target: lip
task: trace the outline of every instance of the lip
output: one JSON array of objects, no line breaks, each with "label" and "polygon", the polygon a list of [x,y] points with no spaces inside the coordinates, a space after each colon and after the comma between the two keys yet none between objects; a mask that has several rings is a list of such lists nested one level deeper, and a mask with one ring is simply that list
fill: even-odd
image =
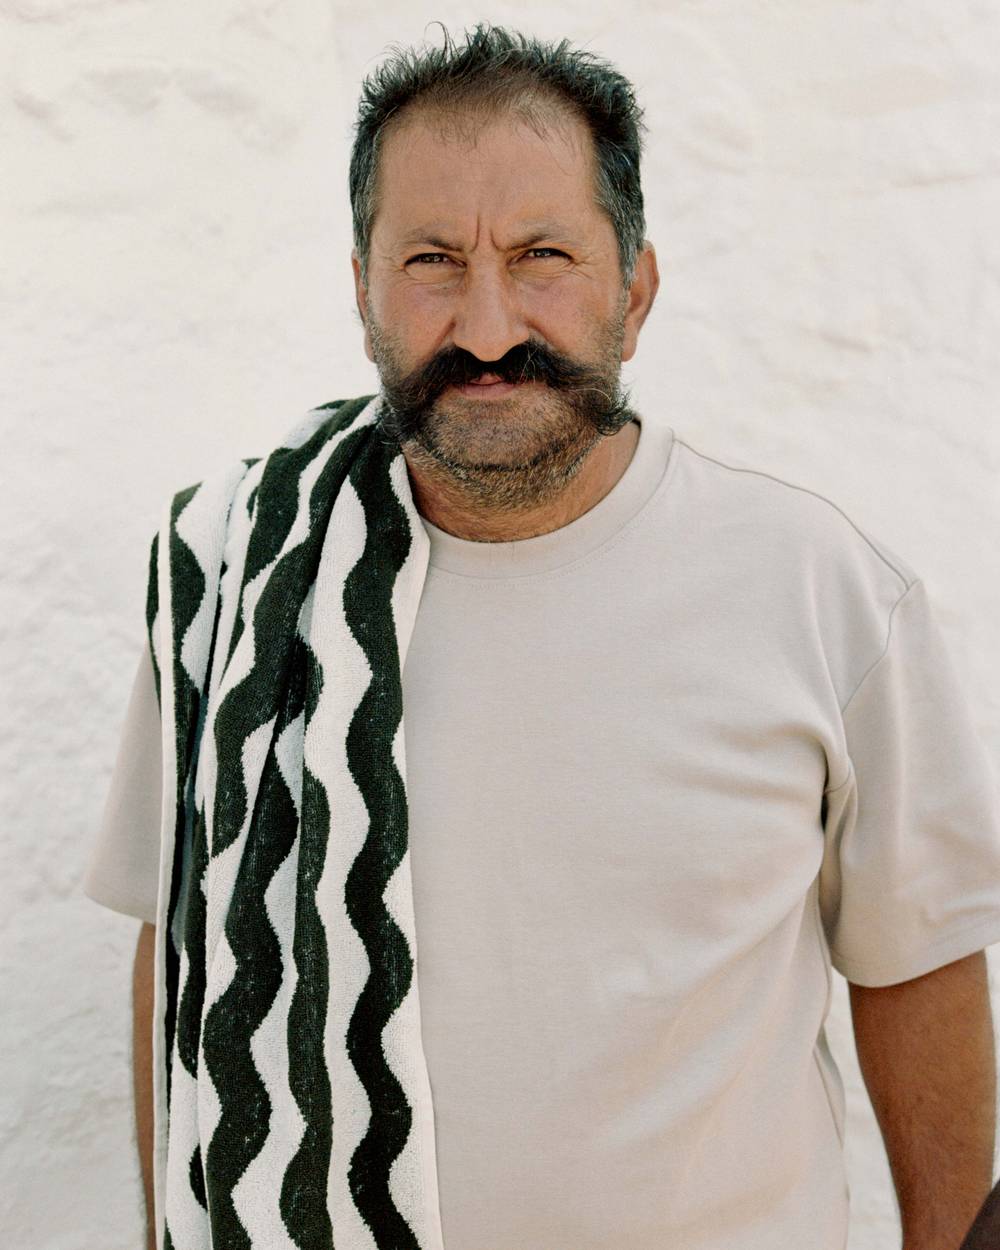
[{"label": "lip", "polygon": [[478,398],[491,398],[510,394],[522,387],[527,383],[508,383],[500,381],[489,383],[475,383],[455,386],[453,389],[463,395]]}]

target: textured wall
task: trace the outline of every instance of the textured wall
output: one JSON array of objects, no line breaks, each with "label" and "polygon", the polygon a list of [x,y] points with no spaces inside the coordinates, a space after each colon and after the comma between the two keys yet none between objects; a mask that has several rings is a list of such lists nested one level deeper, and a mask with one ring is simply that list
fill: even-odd
[{"label": "textured wall", "polygon": [[[80,874],[100,812],[142,633],[147,545],[166,495],[238,456],[262,454],[295,415],[324,400],[376,389],[354,310],[346,168],[358,82],[393,42],[415,43],[482,18],[581,43],[616,61],[637,85],[650,128],[644,184],[663,285],[634,360],[624,367],[638,408],[708,453],[762,468],[827,495],[923,574],[992,759],[1000,757],[997,396],[1000,250],[988,223],[1000,220],[1000,10],[988,0],[704,0],[700,3],[595,0],[585,21],[576,6],[413,7],[391,0],[369,11],[311,0],[225,0],[202,6],[110,0],[0,0],[3,94],[2,410],[5,418],[4,566],[3,878],[13,886],[3,918],[2,1223],[15,1250],[136,1249],[141,1243],[141,1192],[131,1116],[129,971],[138,922],[99,908],[79,893]],[[887,1165],[854,1059],[845,985],[838,977],[830,1037],[848,1086],[853,1250],[898,1245]]]}]

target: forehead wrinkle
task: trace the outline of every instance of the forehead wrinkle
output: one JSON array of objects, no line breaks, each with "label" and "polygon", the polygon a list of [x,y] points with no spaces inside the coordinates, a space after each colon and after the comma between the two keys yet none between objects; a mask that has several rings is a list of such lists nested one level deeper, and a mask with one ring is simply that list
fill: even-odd
[{"label": "forehead wrinkle", "polygon": [[[556,237],[570,243],[575,243],[570,232],[561,223],[549,220],[542,220],[528,223],[521,234],[503,250],[514,250],[534,245],[547,238]],[[463,251],[460,244],[446,238],[446,230],[439,225],[433,224],[410,231],[400,239],[400,246],[408,246],[418,244],[426,244],[450,251]]]}]

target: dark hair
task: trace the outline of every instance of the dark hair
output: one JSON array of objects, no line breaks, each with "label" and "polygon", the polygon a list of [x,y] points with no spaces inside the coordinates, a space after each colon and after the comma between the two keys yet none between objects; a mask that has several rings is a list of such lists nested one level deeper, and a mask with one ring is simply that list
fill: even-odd
[{"label": "dark hair", "polygon": [[616,232],[624,288],[632,285],[637,257],[644,243],[645,222],[640,178],[641,132],[647,130],[631,84],[606,61],[588,52],[571,49],[567,38],[555,46],[481,22],[467,35],[465,48],[454,45],[444,25],[444,46],[418,54],[393,44],[394,54],[363,81],[349,171],[354,243],[363,281],[366,285],[372,228],[379,205],[377,195],[380,151],[387,131],[414,104],[461,127],[471,117],[482,122],[510,112],[536,129],[555,112],[580,118],[590,129],[596,158],[594,203],[608,216]]}]

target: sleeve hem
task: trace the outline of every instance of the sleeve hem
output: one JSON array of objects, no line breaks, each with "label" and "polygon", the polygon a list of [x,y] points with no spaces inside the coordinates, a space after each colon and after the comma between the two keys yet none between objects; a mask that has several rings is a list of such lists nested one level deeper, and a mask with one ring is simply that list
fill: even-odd
[{"label": "sleeve hem", "polygon": [[151,914],[147,903],[139,901],[133,898],[112,892],[103,887],[97,888],[87,883],[81,890],[84,896],[103,907],[107,908],[121,914],[128,915],[152,925],[156,924],[156,912],[154,907]]},{"label": "sleeve hem", "polygon": [[921,951],[920,955],[908,963],[862,963],[843,959],[831,948],[831,961],[835,969],[850,982],[866,987],[882,987],[917,978],[995,943],[1000,943],[1000,913],[946,935]]}]

